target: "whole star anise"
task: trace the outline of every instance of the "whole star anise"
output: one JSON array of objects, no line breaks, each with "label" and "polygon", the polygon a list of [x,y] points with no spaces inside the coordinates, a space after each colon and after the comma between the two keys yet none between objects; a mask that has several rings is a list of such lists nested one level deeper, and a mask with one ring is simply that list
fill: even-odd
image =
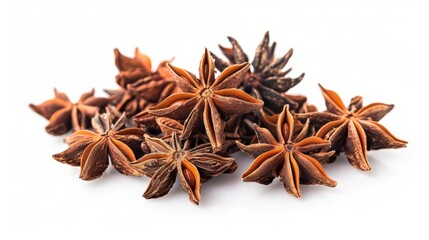
[{"label": "whole star anise", "polygon": [[151,66],[151,61],[149,57],[139,52],[138,48],[136,48],[134,58],[130,58],[122,55],[117,48],[114,50],[115,56],[115,64],[120,72],[116,77],[116,82],[121,88],[117,90],[105,90],[114,100],[113,102],[118,110],[126,113],[127,116],[132,116],[163,99],[175,91],[177,91],[174,81],[170,80],[170,74],[166,68],[167,60],[160,63],[156,71],[152,73]]},{"label": "whole star anise", "polygon": [[321,149],[330,145],[329,142],[318,137],[312,136],[308,137],[309,123],[307,122],[300,132],[294,129],[295,121],[292,115],[289,111],[289,107],[287,104],[278,117],[276,126],[277,140],[268,129],[259,127],[254,123],[254,128],[258,139],[258,143],[246,146],[237,141],[237,144],[243,152],[255,159],[249,168],[242,175],[243,181],[248,182],[257,182],[263,184],[270,184],[278,175],[283,183],[286,191],[299,198],[301,196],[300,189],[300,184],[320,184],[331,187],[336,186],[336,182],[328,177],[318,160],[322,160],[331,156],[335,152],[317,152]]},{"label": "whole star anise", "polygon": [[119,130],[125,123],[125,114],[112,126],[110,115],[106,114],[96,115],[92,120],[92,125],[96,132],[85,130],[81,130],[77,131],[67,138],[65,142],[69,144],[69,148],[60,153],[53,155],[53,158],[61,162],[74,166],[80,166],[81,170],[80,174],[80,178],[84,180],[92,180],[100,177],[109,165],[109,157],[116,170],[123,174],[141,176],[142,174],[129,164],[136,161],[135,153],[139,158],[142,154],[140,146],[143,141],[144,131],[138,128],[127,128]]},{"label": "whole star anise", "polygon": [[200,62],[199,71],[199,78],[186,70],[169,65],[168,66],[177,84],[183,91],[183,93],[177,93],[168,97],[157,105],[148,109],[150,114],[172,118],[178,120],[185,120],[183,132],[180,137],[183,139],[187,139],[194,134],[196,129],[203,125],[210,142],[215,152],[221,151],[225,138],[224,129],[225,125],[225,121],[228,117],[248,113],[259,109],[264,105],[262,101],[252,97],[243,91],[236,88],[241,82],[249,67],[248,63],[234,65],[227,67],[216,79],[213,59],[206,48]]},{"label": "whole star anise", "polygon": [[[272,110],[276,113],[282,111],[284,105],[288,103],[293,111],[299,108],[299,102],[296,101],[288,95],[282,94],[299,83],[304,78],[304,72],[299,77],[295,78],[285,77],[291,71],[291,67],[283,72],[283,68],[284,68],[293,54],[293,50],[291,48],[283,57],[277,58],[275,56],[275,50],[276,44],[275,42],[270,45],[269,32],[266,32],[262,41],[257,48],[255,54],[252,64],[253,69],[249,69],[244,79],[240,85],[241,88],[248,93],[254,96],[260,96],[264,102],[264,106]],[[227,48],[220,45],[219,46],[222,52],[230,62],[227,62],[216,56],[215,54],[211,53],[215,60],[215,64],[216,68],[222,71],[232,64],[238,64],[245,63],[249,61],[247,56],[244,52],[239,43],[233,37],[227,37],[233,47]]]},{"label": "whole star anise", "polygon": [[228,170],[234,162],[233,158],[222,157],[212,153],[210,153],[211,149],[210,144],[203,144],[189,150],[189,141],[185,141],[184,147],[175,131],[169,144],[162,139],[145,136],[146,142],[152,152],[147,154],[131,164],[137,169],[147,176],[151,177],[150,183],[143,196],[148,199],[161,197],[167,194],[176,180],[176,176],[178,175],[181,187],[188,193],[190,200],[197,205],[201,199],[200,190],[201,183]]},{"label": "whole star anise", "polygon": [[338,94],[331,90],[325,89],[319,84],[326,102],[327,112],[314,112],[303,114],[297,114],[296,117],[300,119],[310,119],[312,124],[321,129],[319,129],[315,136],[331,141],[331,148],[339,152],[344,151],[349,162],[353,166],[364,171],[368,171],[371,169],[367,157],[367,150],[372,150],[388,148],[397,148],[406,147],[407,142],[399,139],[389,132],[385,127],[378,123],[385,115],[393,109],[394,105],[379,103],[372,103],[362,108],[362,97],[354,97],[347,109]]},{"label": "whole star anise", "polygon": [[89,92],[82,94],[82,95],[77,103],[72,103],[69,99],[66,94],[59,92],[55,89],[54,90],[55,97],[38,105],[30,104],[29,107],[42,116],[49,120],[49,124],[45,128],[48,133],[54,135],[61,135],[66,133],[71,129],[74,131],[86,129],[89,121],[100,109],[105,107],[110,101],[108,98],[94,97],[95,90],[93,89]]}]

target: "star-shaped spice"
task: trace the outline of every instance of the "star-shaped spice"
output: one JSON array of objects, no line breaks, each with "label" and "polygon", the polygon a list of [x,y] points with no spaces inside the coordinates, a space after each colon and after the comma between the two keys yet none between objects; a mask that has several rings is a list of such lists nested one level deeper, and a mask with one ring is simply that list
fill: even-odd
[{"label": "star-shaped spice", "polygon": [[209,152],[211,149],[210,144],[203,144],[189,150],[189,141],[186,141],[183,147],[177,133],[173,132],[170,144],[161,139],[145,136],[146,142],[152,152],[147,154],[131,164],[144,174],[152,178],[150,183],[143,196],[148,199],[161,197],[167,194],[175,182],[178,174],[181,187],[188,193],[190,199],[193,203],[198,204],[201,198],[200,191],[201,182],[203,182],[226,171],[234,162],[233,158],[222,157]]},{"label": "star-shaped spice", "polygon": [[248,63],[234,65],[227,67],[216,79],[213,59],[206,48],[200,62],[199,71],[199,78],[186,70],[169,65],[168,66],[179,87],[183,90],[183,93],[177,93],[168,97],[157,105],[148,109],[150,114],[172,118],[178,120],[185,120],[181,139],[188,139],[199,127],[203,125],[210,142],[215,152],[221,151],[225,138],[224,129],[225,125],[225,121],[228,117],[248,113],[259,109],[264,105],[262,101],[252,97],[243,91],[236,88],[241,82],[249,67]]},{"label": "star-shaped spice", "polygon": [[55,97],[38,105],[30,104],[29,107],[42,116],[49,120],[49,124],[45,128],[48,133],[54,135],[61,135],[66,133],[71,129],[74,131],[86,129],[90,120],[100,109],[105,107],[110,101],[108,98],[94,97],[95,90],[93,89],[89,92],[82,94],[82,95],[77,103],[72,103],[69,99],[66,94],[59,92],[55,89],[54,90]]},{"label": "star-shaped spice", "polygon": [[246,146],[237,141],[237,144],[243,152],[255,159],[251,165],[242,176],[244,182],[257,182],[263,184],[270,184],[274,178],[279,176],[284,185],[286,191],[294,195],[299,198],[301,196],[300,189],[300,184],[319,184],[331,187],[336,186],[336,182],[328,177],[319,161],[329,157],[335,152],[318,152],[323,148],[329,146],[329,142],[318,137],[312,136],[308,137],[309,125],[308,120],[300,132],[295,130],[295,121],[292,115],[289,111],[289,107],[287,104],[278,117],[276,126],[277,140],[269,130],[265,128],[261,128],[255,124],[254,127],[258,139],[258,143]]},{"label": "star-shaped spice", "polygon": [[372,150],[388,148],[397,148],[406,147],[407,142],[399,139],[389,132],[385,127],[378,123],[385,115],[393,109],[394,105],[379,103],[372,103],[362,108],[362,97],[354,97],[347,109],[338,94],[331,90],[326,89],[319,85],[322,91],[326,104],[327,112],[315,112],[303,114],[297,114],[296,118],[303,119],[310,119],[312,124],[320,128],[315,136],[331,141],[331,148],[339,152],[344,151],[349,162],[353,166],[364,171],[368,171],[371,169],[367,157],[367,150]]},{"label": "star-shaped spice", "polygon": [[[292,110],[296,110],[300,107],[298,102],[288,95],[282,94],[299,83],[304,78],[304,73],[296,78],[285,77],[292,70],[290,68],[284,71],[283,70],[291,57],[294,50],[290,49],[283,57],[277,58],[275,56],[275,52],[276,42],[270,44],[269,32],[266,32],[262,41],[257,48],[252,63],[253,70],[249,70],[240,86],[246,92],[255,96],[260,96],[264,102],[264,106],[277,113],[281,112],[285,104],[289,104]],[[220,45],[219,46],[222,52],[230,62],[227,62],[216,56],[215,54],[211,53],[215,60],[215,64],[216,68],[222,71],[232,64],[238,64],[245,63],[249,61],[247,56],[244,52],[239,43],[233,37],[227,37],[233,47],[227,48]]]},{"label": "star-shaped spice", "polygon": [[134,58],[127,57],[121,54],[118,49],[114,49],[115,57],[115,64],[120,72],[116,77],[116,82],[122,88],[117,90],[105,90],[108,94],[112,96],[117,109],[122,112],[125,112],[127,116],[132,116],[152,105],[157,103],[177,90],[174,81],[169,80],[171,76],[166,68],[167,61],[161,62],[155,72],[152,72],[151,67],[152,67],[150,58],[146,55],[140,53],[137,47],[136,49]]},{"label": "star-shaped spice", "polygon": [[92,125],[96,132],[85,130],[81,130],[77,131],[67,138],[65,142],[69,144],[69,148],[60,153],[53,155],[53,158],[61,162],[74,166],[80,166],[81,170],[80,174],[80,178],[84,180],[92,180],[100,177],[109,165],[109,157],[116,170],[123,174],[140,176],[143,175],[129,164],[136,161],[135,153],[139,158],[142,154],[140,146],[143,141],[144,131],[138,128],[127,128],[119,130],[125,123],[125,114],[113,125],[108,114],[97,115],[92,120]]}]

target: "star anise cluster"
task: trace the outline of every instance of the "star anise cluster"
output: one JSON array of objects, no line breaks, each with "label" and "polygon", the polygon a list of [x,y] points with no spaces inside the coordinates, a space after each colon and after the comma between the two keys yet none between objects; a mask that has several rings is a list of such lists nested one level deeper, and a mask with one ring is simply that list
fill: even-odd
[{"label": "star anise cluster", "polygon": [[330,178],[324,169],[323,164],[334,162],[343,151],[351,166],[369,172],[368,151],[377,149],[406,147],[407,142],[397,138],[378,122],[394,108],[392,104],[373,103],[363,107],[361,96],[354,97],[347,108],[338,94],[320,86],[328,110],[318,112],[315,106],[307,103],[307,98],[302,95],[293,95],[287,92],[300,82],[305,76],[289,77],[290,68],[284,69],[293,53],[292,49],[279,58],[275,54],[276,43],[270,43],[268,31],[258,47],[251,62],[235,38],[229,37],[231,48],[219,46],[227,62],[205,49],[198,66],[197,74],[176,66],[170,61],[163,61],[153,71],[151,59],[136,48],[134,58],[126,57],[115,48],[115,63],[119,71],[115,79],[119,89],[106,91],[108,97],[94,97],[94,90],[83,94],[77,102],[70,101],[66,94],[54,90],[55,97],[38,105],[30,104],[30,108],[48,120],[46,131],[54,136],[73,132],[63,141],[69,146],[63,151],[52,156],[56,161],[80,168],[80,179],[93,180],[101,177],[110,164],[121,174],[152,178],[143,196],[148,199],[162,197],[168,193],[176,181],[188,195],[191,202],[199,204],[201,197],[201,184],[223,173],[233,173],[237,168],[237,163],[231,154],[240,149],[254,159],[242,176],[243,181],[271,184],[278,176],[287,192],[297,197],[301,196],[301,184],[315,184],[334,187],[337,183]]}]

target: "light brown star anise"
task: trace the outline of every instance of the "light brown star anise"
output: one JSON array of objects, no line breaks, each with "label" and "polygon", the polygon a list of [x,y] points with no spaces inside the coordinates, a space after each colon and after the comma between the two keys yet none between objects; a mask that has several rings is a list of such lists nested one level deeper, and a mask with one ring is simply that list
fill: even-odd
[{"label": "light brown star anise", "polygon": [[53,155],[53,158],[61,162],[74,166],[80,166],[81,170],[80,174],[80,178],[84,180],[92,180],[100,177],[109,165],[109,156],[112,164],[118,172],[127,175],[132,175],[141,176],[142,174],[129,164],[137,160],[135,154],[139,157],[143,155],[140,146],[143,141],[144,131],[138,128],[127,128],[119,130],[125,123],[125,115],[123,115],[113,126],[109,115],[105,113],[100,115],[98,113],[92,120],[92,125],[96,132],[85,130],[78,130],[66,139],[66,143],[69,144],[69,148],[60,153]]},{"label": "light brown star anise", "polygon": [[278,175],[283,183],[286,191],[294,195],[299,198],[301,196],[300,189],[300,184],[319,184],[331,187],[336,186],[336,182],[328,177],[319,161],[330,157],[335,152],[317,152],[321,149],[330,145],[329,142],[318,137],[312,136],[308,137],[309,127],[308,120],[300,132],[294,129],[295,121],[292,115],[289,111],[289,107],[287,104],[278,117],[276,128],[277,140],[268,129],[259,127],[254,123],[254,128],[258,139],[258,143],[246,146],[237,141],[237,144],[243,152],[255,159],[249,168],[242,175],[243,181],[248,182],[257,182],[263,184],[270,184]]},{"label": "light brown star anise", "polygon": [[151,60],[147,55],[141,54],[136,47],[134,59],[122,55],[117,48],[114,50],[115,56],[115,62],[117,67],[120,72],[116,77],[116,82],[122,88],[117,90],[105,90],[114,100],[113,102],[118,110],[125,113],[129,117],[134,115],[152,105],[157,103],[177,90],[174,81],[170,80],[171,76],[166,68],[167,61],[161,62],[155,72],[152,72],[151,67]]},{"label": "light brown star anise", "polygon": [[178,120],[185,120],[183,132],[180,137],[183,139],[187,139],[194,134],[196,129],[203,125],[210,142],[215,152],[220,151],[225,139],[224,129],[225,125],[225,121],[228,117],[248,113],[259,109],[264,105],[262,101],[252,97],[243,91],[236,88],[241,82],[249,67],[248,63],[233,65],[226,68],[216,79],[213,59],[206,48],[200,62],[199,71],[199,78],[186,70],[169,65],[168,66],[177,84],[183,91],[183,93],[177,93],[168,97],[157,105],[148,109],[150,114],[172,118]]},{"label": "light brown star anise", "polygon": [[362,99],[360,96],[353,98],[348,108],[344,104],[338,94],[331,90],[325,89],[319,84],[326,102],[327,112],[314,112],[303,114],[297,114],[296,117],[300,119],[310,119],[311,123],[319,129],[315,136],[331,141],[331,148],[338,152],[344,151],[349,162],[353,166],[364,171],[368,171],[371,169],[367,157],[367,150],[372,150],[388,148],[399,148],[406,147],[407,142],[399,139],[389,132],[385,127],[378,123],[385,115],[393,109],[394,105],[379,103],[372,103],[362,108]]},{"label": "light brown star anise", "polygon": [[30,104],[29,107],[42,116],[49,120],[49,124],[45,128],[48,133],[54,135],[61,135],[66,133],[71,129],[74,131],[86,129],[90,120],[100,109],[105,107],[110,101],[108,98],[94,97],[95,90],[93,89],[89,92],[82,94],[82,95],[77,103],[72,103],[69,99],[66,94],[59,92],[55,89],[54,90],[55,97],[38,105]]},{"label": "light brown star anise", "polygon": [[[299,108],[299,102],[293,101],[295,100],[288,95],[282,94],[299,83],[304,78],[304,72],[299,77],[295,78],[285,77],[292,69],[290,68],[284,71],[283,70],[294,52],[291,48],[283,57],[277,58],[275,56],[275,50],[276,44],[275,42],[270,45],[269,32],[266,32],[262,41],[257,48],[255,54],[252,64],[253,69],[248,71],[240,86],[244,91],[256,97],[260,96],[264,102],[264,106],[277,113],[281,112],[285,104],[289,104],[291,106],[291,110],[295,110]],[[249,61],[247,56],[242,49],[239,43],[233,37],[227,37],[233,47],[227,48],[220,45],[219,46],[222,52],[225,55],[229,62],[227,62],[216,56],[215,54],[211,53],[215,60],[215,64],[216,68],[222,71],[232,64],[238,64],[245,63]]]},{"label": "light brown star anise", "polygon": [[185,141],[184,147],[175,131],[172,135],[172,140],[168,143],[162,139],[145,136],[146,142],[151,149],[151,153],[147,154],[131,164],[137,169],[147,176],[151,177],[150,183],[143,196],[148,199],[161,197],[167,194],[176,180],[176,176],[178,175],[181,187],[188,193],[190,200],[197,205],[201,199],[200,190],[201,183],[226,171],[234,162],[234,158],[222,157],[210,152],[211,148],[210,144],[203,144],[189,150],[189,141]]}]

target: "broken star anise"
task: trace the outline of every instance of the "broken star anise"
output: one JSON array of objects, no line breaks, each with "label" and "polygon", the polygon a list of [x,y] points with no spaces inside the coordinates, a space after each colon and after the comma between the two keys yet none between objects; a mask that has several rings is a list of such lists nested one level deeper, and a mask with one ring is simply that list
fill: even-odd
[{"label": "broken star anise", "polygon": [[[304,78],[304,72],[299,77],[295,78],[285,77],[291,71],[291,67],[283,72],[283,68],[284,68],[293,54],[293,50],[291,48],[283,57],[277,58],[275,56],[275,50],[276,44],[275,42],[270,45],[269,32],[266,32],[262,41],[257,48],[252,63],[253,70],[249,69],[243,81],[241,82],[240,87],[241,88],[248,93],[254,96],[260,96],[264,102],[264,106],[277,113],[281,112],[285,104],[290,104],[291,110],[295,110],[300,107],[298,102],[284,93],[299,83]],[[233,47],[227,48],[220,45],[219,46],[222,52],[230,62],[227,62],[216,56],[215,54],[211,53],[215,60],[215,64],[216,68],[222,71],[232,64],[238,64],[245,63],[249,61],[247,56],[244,52],[239,43],[233,37],[227,37]]]},{"label": "broken star anise", "polygon": [[213,153],[210,153],[211,149],[210,144],[203,144],[189,150],[189,141],[185,141],[184,147],[176,132],[173,132],[171,141],[168,143],[162,139],[145,136],[146,142],[152,152],[147,154],[131,164],[137,169],[147,176],[151,177],[150,183],[143,196],[148,199],[161,197],[167,194],[176,180],[176,176],[178,175],[181,187],[188,193],[190,200],[197,205],[201,199],[200,190],[201,183],[226,171],[234,162],[234,158],[230,158],[219,156]]},{"label": "broken star anise", "polygon": [[60,153],[53,155],[53,158],[61,162],[74,166],[81,166],[80,178],[84,180],[92,180],[100,177],[109,165],[109,155],[112,164],[116,170],[123,174],[141,176],[142,174],[129,164],[136,161],[135,153],[139,158],[142,154],[140,146],[143,141],[144,131],[138,128],[127,128],[119,130],[125,123],[125,115],[123,115],[113,126],[109,115],[105,113],[100,115],[98,113],[92,120],[92,125],[96,132],[85,130],[81,130],[77,131],[67,138],[65,142],[69,144],[69,148]]},{"label": "broken star anise", "polygon": [[331,148],[338,152],[344,151],[349,163],[360,170],[367,171],[371,170],[367,156],[367,150],[373,150],[387,148],[397,148],[406,147],[407,142],[399,139],[389,132],[385,127],[378,123],[385,115],[393,109],[394,105],[379,103],[372,103],[362,108],[362,97],[354,97],[347,109],[338,94],[331,90],[325,89],[319,84],[326,102],[327,112],[314,112],[303,114],[297,114],[296,117],[300,119],[309,119],[314,126],[320,128],[316,134],[319,137],[331,141]]},{"label": "broken star anise", "polygon": [[122,55],[117,48],[114,50],[115,56],[115,64],[120,72],[116,77],[116,82],[121,88],[117,90],[104,90],[114,99],[113,102],[118,110],[126,113],[127,116],[132,116],[143,110],[149,106],[155,104],[177,90],[174,81],[170,80],[170,74],[166,68],[167,60],[160,63],[156,71],[152,72],[151,66],[152,67],[150,58],[146,55],[140,53],[136,47],[134,59]]},{"label": "broken star anise", "polygon": [[221,151],[225,138],[224,129],[225,125],[225,121],[228,117],[248,113],[260,109],[264,103],[261,100],[254,98],[243,91],[236,88],[241,82],[249,67],[249,63],[244,63],[230,66],[224,69],[222,73],[216,78],[213,59],[206,48],[200,62],[199,71],[199,78],[186,70],[169,65],[168,66],[177,84],[183,91],[183,93],[177,93],[170,96],[165,99],[157,105],[148,109],[148,112],[153,115],[167,117],[179,120],[184,120],[184,128],[181,134],[181,139],[187,139],[193,135],[199,127],[203,125],[210,142],[215,152]]},{"label": "broken star anise", "polygon": [[257,182],[265,185],[272,183],[273,179],[279,176],[284,185],[286,191],[299,198],[301,196],[300,189],[300,184],[320,184],[331,187],[336,186],[336,182],[328,177],[319,161],[331,156],[335,152],[317,152],[321,149],[330,145],[329,141],[313,136],[308,136],[309,128],[309,122],[307,122],[300,132],[294,129],[295,121],[292,115],[289,111],[289,107],[287,104],[278,117],[276,126],[277,140],[268,129],[259,127],[254,123],[254,128],[258,139],[258,143],[249,145],[244,145],[237,141],[237,144],[243,152],[255,159],[249,168],[242,175],[243,181],[248,182]]},{"label": "broken star anise", "polygon": [[30,104],[29,107],[42,116],[49,120],[49,124],[45,128],[48,133],[54,135],[61,135],[66,133],[71,129],[74,131],[86,129],[90,120],[100,109],[105,107],[110,101],[108,98],[94,97],[95,90],[93,89],[89,92],[82,94],[82,95],[77,103],[72,103],[69,99],[66,94],[59,92],[55,89],[54,90],[55,97],[38,105]]}]

